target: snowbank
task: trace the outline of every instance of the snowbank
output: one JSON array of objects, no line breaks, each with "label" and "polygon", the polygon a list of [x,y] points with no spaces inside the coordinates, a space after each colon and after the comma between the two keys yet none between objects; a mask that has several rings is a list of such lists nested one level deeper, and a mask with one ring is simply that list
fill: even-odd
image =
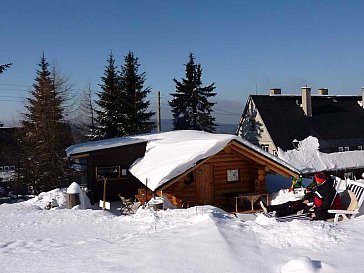
[{"label": "snowbank", "polygon": [[331,266],[325,263],[323,263],[319,261],[312,261],[310,257],[304,256],[305,257],[300,257],[292,260],[288,262],[281,268],[280,272],[283,273],[313,273],[322,272],[320,273],[326,272],[328,273],[335,272],[335,269]]},{"label": "snowbank", "polygon": [[272,219],[264,221],[242,221],[217,208],[210,206],[200,206],[187,209],[154,211],[150,210],[140,210],[135,214],[124,216],[116,216],[106,211],[98,210],[70,210],[64,209],[45,211],[28,203],[24,202],[15,204],[0,204],[0,220],[2,224],[0,242],[0,254],[1,272],[7,273],[14,272],[87,272],[92,273],[107,272],[147,272],[152,273],[175,272],[187,273],[196,272],[247,272],[251,273],[270,272],[280,272],[284,273],[299,272],[336,273],[361,272],[363,267],[361,256],[364,244],[364,218],[360,217],[336,225],[326,222],[295,221],[284,223],[277,222]]},{"label": "snowbank", "polygon": [[352,168],[364,168],[364,151],[351,151],[332,153],[323,153],[319,151],[319,142],[317,138],[310,136],[305,139],[299,142],[297,150],[290,150],[286,152],[279,148],[278,149],[278,157],[285,161],[290,163],[293,166],[298,169],[303,173],[312,173],[323,170],[328,170]]},{"label": "snowbank", "polygon": [[77,183],[73,182],[70,187],[71,188],[65,189],[66,188],[60,189],[55,189],[48,192],[42,192],[37,196],[22,203],[26,205],[32,205],[37,206],[43,210],[49,203],[52,203],[52,209],[62,209],[66,208],[66,201],[67,203],[66,194],[69,193],[78,192],[80,199],[80,205],[75,209],[84,209],[91,208],[90,200],[87,196],[85,191],[81,190]]},{"label": "snowbank", "polygon": [[[37,196],[24,202],[25,204],[29,204],[37,206],[43,209],[47,206],[49,202],[53,202],[54,205],[61,209],[66,207],[66,189],[57,189],[59,188],[47,192],[43,192],[41,193]],[[56,203],[54,201],[55,199]]]}]

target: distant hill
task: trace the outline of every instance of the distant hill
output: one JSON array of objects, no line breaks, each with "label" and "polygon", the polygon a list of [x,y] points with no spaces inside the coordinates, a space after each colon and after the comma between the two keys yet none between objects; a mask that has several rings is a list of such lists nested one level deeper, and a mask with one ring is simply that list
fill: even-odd
[{"label": "distant hill", "polygon": [[[235,134],[238,124],[218,124],[218,126],[216,128],[216,133],[229,134]],[[163,132],[172,131],[173,127],[173,120],[169,119],[162,119],[161,122],[161,131]]]}]

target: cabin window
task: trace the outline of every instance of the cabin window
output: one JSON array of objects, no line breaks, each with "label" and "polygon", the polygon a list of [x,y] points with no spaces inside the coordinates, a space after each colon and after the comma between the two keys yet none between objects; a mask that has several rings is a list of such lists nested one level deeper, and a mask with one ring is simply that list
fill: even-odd
[{"label": "cabin window", "polygon": [[358,145],[358,150],[362,150],[363,149],[362,145]]},{"label": "cabin window", "polygon": [[338,152],[343,152],[343,147],[338,147]]},{"label": "cabin window", "polygon": [[122,169],[121,171],[121,175],[124,176],[128,175],[127,174],[127,169]]},{"label": "cabin window", "polygon": [[347,146],[345,147],[344,148],[345,151],[349,151],[349,147]]},{"label": "cabin window", "polygon": [[273,150],[272,153],[274,156],[278,156],[278,154],[277,150]]},{"label": "cabin window", "polygon": [[4,171],[3,170],[3,166],[0,166],[0,172]]},{"label": "cabin window", "polygon": [[269,150],[269,145],[265,144],[261,145],[261,147],[264,151],[268,152]]},{"label": "cabin window", "polygon": [[10,166],[10,171],[15,171],[15,166]]},{"label": "cabin window", "polygon": [[4,171],[7,172],[9,171],[9,166],[4,166]]},{"label": "cabin window", "polygon": [[119,178],[120,176],[120,166],[109,166],[105,167],[96,167],[96,175],[97,179],[110,178]]},{"label": "cabin window", "polygon": [[239,181],[239,169],[233,169],[231,170],[227,170],[227,181],[230,182],[235,182]]}]

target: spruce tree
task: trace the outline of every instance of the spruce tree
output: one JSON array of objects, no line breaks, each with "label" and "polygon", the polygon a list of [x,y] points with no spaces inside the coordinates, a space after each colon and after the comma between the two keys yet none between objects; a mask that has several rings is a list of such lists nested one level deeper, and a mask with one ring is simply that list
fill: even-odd
[{"label": "spruce tree", "polygon": [[20,139],[20,161],[19,168],[20,176],[25,184],[32,187],[34,193],[38,193],[67,185],[66,173],[67,165],[64,159],[65,155],[64,149],[70,144],[67,138],[67,132],[70,132],[69,127],[63,121],[63,114],[64,110],[63,106],[64,100],[54,76],[50,76],[49,65],[43,55],[39,64],[39,68],[33,87],[30,91],[30,95],[25,106],[27,110],[22,121],[23,130]]},{"label": "spruce tree", "polygon": [[144,87],[145,79],[146,79],[145,72],[141,73],[138,73],[139,67],[138,59],[130,50],[124,59],[124,64],[122,67],[120,80],[121,88],[125,95],[125,108],[128,121],[127,120],[125,135],[133,135],[150,132],[155,127],[155,123],[150,121],[151,118],[155,113],[147,110],[151,102],[147,98],[147,96],[151,91],[149,87]]},{"label": "spruce tree", "polygon": [[105,67],[104,76],[100,78],[103,80],[101,86],[102,91],[97,93],[99,99],[95,102],[101,109],[96,110],[97,116],[98,128],[95,130],[94,139],[103,139],[123,136],[127,133],[125,127],[128,121],[127,120],[125,105],[125,93],[120,87],[120,76],[115,65],[115,60],[111,52],[107,61],[108,65]]},{"label": "spruce tree", "polygon": [[173,97],[169,103],[172,108],[174,130],[186,130],[190,129],[211,132],[215,132],[215,118],[210,114],[213,112],[212,107],[215,103],[209,101],[209,98],[214,96],[217,94],[213,92],[215,88],[214,83],[204,87],[201,80],[202,72],[202,68],[200,64],[195,64],[195,59],[192,53],[190,53],[188,62],[185,66],[186,78],[184,78],[180,81],[173,79],[176,86],[176,92],[169,95]]}]

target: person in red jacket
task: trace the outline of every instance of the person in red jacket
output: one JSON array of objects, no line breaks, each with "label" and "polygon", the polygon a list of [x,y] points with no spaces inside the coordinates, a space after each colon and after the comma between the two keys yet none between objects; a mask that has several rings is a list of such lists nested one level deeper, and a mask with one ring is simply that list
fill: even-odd
[{"label": "person in red jacket", "polygon": [[314,220],[324,220],[335,216],[327,212],[330,209],[341,209],[341,204],[340,195],[338,195],[334,186],[334,181],[324,170],[323,172],[319,172],[315,174],[315,180],[317,183],[317,189],[313,192],[314,196],[314,200],[313,201],[314,205],[312,209],[311,218]]},{"label": "person in red jacket", "polygon": [[[341,206],[340,195],[336,193],[336,190],[334,186],[334,180],[326,171],[322,171],[315,174],[313,183],[312,183],[307,187],[305,196],[301,200],[291,201],[281,204],[277,205],[265,206],[262,201],[260,204],[264,212],[274,212],[275,216],[281,217],[297,213],[298,211],[302,210],[310,216],[314,220],[323,220],[334,217],[334,215],[328,213],[328,209],[340,209]],[[311,204],[313,200],[313,207]]]}]

